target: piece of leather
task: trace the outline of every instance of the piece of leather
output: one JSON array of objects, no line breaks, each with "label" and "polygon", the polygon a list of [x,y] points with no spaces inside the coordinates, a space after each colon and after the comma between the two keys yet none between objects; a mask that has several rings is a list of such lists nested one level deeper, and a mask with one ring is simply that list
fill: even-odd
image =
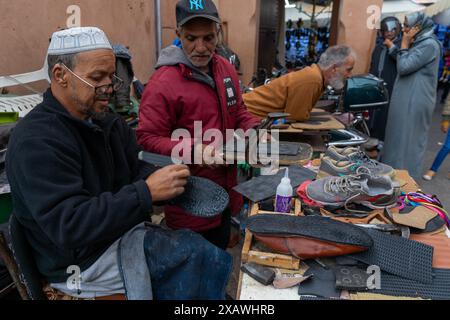
[{"label": "piece of leather", "polygon": [[395,223],[406,226],[417,228],[425,231],[427,223],[437,216],[437,213],[422,206],[414,208],[411,212],[407,213],[396,212],[396,210],[392,210],[392,217]]},{"label": "piece of leather", "polygon": [[429,221],[426,226],[425,230],[415,229],[411,229],[411,233],[415,234],[428,233],[432,234],[433,233],[437,232],[443,228],[445,228],[445,222],[440,216],[436,215],[436,217]]},{"label": "piece of leather", "polygon": [[355,267],[341,266],[335,266],[334,270],[336,278],[336,288],[343,290],[354,291],[361,291],[368,290],[367,284],[368,284],[369,275],[366,270],[359,268]]},{"label": "piece of leather", "polygon": [[425,300],[421,298],[403,297],[390,296],[386,295],[369,293],[358,293],[356,294],[350,294],[350,300],[374,301],[381,300],[381,301],[394,300]]},{"label": "piece of leather", "polygon": [[383,272],[381,274],[381,290],[376,289],[371,292],[376,293],[394,296],[412,297],[416,298],[418,297],[426,299],[441,300],[450,300],[450,270],[446,269],[432,269],[432,283],[426,284]]},{"label": "piece of leather", "polygon": [[333,257],[366,251],[369,248],[360,246],[339,244],[325,241],[297,236],[293,237],[273,236],[263,236],[254,234],[255,239],[261,242],[269,248],[277,252],[290,255],[302,259],[314,259],[324,257]]},{"label": "piece of leather", "polygon": [[313,275],[311,279],[300,284],[298,292],[300,296],[305,295],[310,295],[325,298],[340,298],[341,291],[336,288],[335,284],[336,280],[335,275],[332,269],[326,269],[322,267],[314,261],[308,261],[307,263],[310,268],[306,271],[305,276],[309,276]]},{"label": "piece of leather", "polygon": [[276,277],[273,283],[274,288],[279,289],[286,289],[294,287],[310,279],[312,277],[310,276],[302,276],[298,277]]},{"label": "piece of leather", "polygon": [[450,239],[443,235],[432,235],[419,234],[415,235],[411,235],[410,239],[433,247],[434,249],[433,256],[433,260],[432,264],[433,268],[446,269],[450,269]]},{"label": "piece of leather", "polygon": [[424,244],[420,243],[400,237],[391,235],[376,230],[364,229],[373,238],[373,246],[367,251],[352,255],[351,257],[368,265],[378,266],[381,270],[403,278],[412,280],[428,284],[433,281],[432,270],[432,266],[433,248]]},{"label": "piece of leather", "polygon": [[[260,176],[251,180],[238,185],[232,189],[254,202],[258,202],[275,196],[277,188],[285,174],[285,170],[280,170],[276,175],[266,176]],[[315,179],[317,174],[314,172],[305,168],[296,166],[289,166],[289,178],[294,189],[305,181]]]},{"label": "piece of leather", "polygon": [[379,223],[392,224],[392,222],[384,215],[383,210],[376,210],[372,211],[369,215],[365,216],[365,214],[360,214],[363,216],[360,218],[355,217],[357,216],[352,217],[338,216],[337,217],[329,212],[321,208],[321,212],[324,216],[328,216],[332,218],[333,220],[340,221],[345,223],[354,224],[370,224],[374,222],[375,219]]}]

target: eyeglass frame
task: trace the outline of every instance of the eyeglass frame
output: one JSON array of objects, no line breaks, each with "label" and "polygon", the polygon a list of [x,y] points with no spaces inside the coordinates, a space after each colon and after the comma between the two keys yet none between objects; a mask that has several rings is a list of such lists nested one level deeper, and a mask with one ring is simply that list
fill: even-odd
[{"label": "eyeglass frame", "polygon": [[[89,82],[78,75],[63,63],[59,63],[66,68],[69,72],[81,81],[92,88],[93,88],[96,95],[101,95],[105,94],[108,90],[110,88],[112,88],[113,92],[115,92],[121,89],[124,83],[124,80],[123,80],[116,75],[114,73],[113,78],[115,79],[119,82],[115,84],[114,85],[114,81],[109,84],[104,85],[100,86],[95,86],[90,83]],[[104,91],[100,92],[97,91],[102,88],[106,88]],[[119,85],[117,88],[113,88],[116,84]]]}]

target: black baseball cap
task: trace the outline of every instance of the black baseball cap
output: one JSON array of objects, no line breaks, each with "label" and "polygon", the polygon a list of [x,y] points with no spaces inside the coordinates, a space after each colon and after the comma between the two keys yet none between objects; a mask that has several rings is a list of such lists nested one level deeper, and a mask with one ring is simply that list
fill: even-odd
[{"label": "black baseball cap", "polygon": [[176,6],[176,14],[177,26],[181,26],[191,20],[195,18],[203,18],[211,20],[217,23],[221,23],[218,11],[213,1],[211,0],[179,0]]}]

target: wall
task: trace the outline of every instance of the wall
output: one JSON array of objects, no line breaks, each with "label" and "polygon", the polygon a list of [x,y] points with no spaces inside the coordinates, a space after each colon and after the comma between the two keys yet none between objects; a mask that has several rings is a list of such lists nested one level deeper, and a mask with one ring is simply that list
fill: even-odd
[{"label": "wall", "polygon": [[[256,70],[258,53],[259,7],[260,0],[214,0],[217,6],[222,20],[225,36],[225,42],[231,49],[237,53],[241,61],[242,80],[247,84],[251,79]],[[175,31],[176,27],[175,8],[177,0],[161,0],[162,31],[163,48],[171,44],[176,36]]]},{"label": "wall", "polygon": [[355,74],[367,73],[370,67],[371,57],[375,45],[376,35],[376,29],[371,30],[367,26],[367,22],[371,15],[370,13],[367,13],[367,8],[372,5],[376,5],[382,8],[383,4],[383,0],[344,0],[340,2],[339,17],[337,41],[338,44],[346,44],[352,47],[357,54],[357,61],[354,73]]},{"label": "wall", "polygon": [[[8,75],[34,71],[42,67],[51,35],[55,31],[66,26],[66,22],[69,16],[66,12],[68,5],[78,5],[81,10],[81,26],[97,26],[106,32],[112,43],[121,43],[130,47],[131,52],[134,57],[133,61],[137,77],[146,82],[153,70],[153,66],[156,60],[155,53],[155,26],[153,12],[153,0],[18,0],[0,0],[0,75]],[[44,82],[33,86],[42,90],[47,86]]]}]

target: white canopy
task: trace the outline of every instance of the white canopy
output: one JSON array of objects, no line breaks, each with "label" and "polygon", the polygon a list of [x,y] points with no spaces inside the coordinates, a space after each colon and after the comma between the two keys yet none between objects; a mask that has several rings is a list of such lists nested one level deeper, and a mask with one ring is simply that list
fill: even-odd
[{"label": "white canopy", "polygon": [[[450,8],[450,0],[385,0],[382,9],[382,18],[389,16],[396,16],[402,23],[405,15],[412,12],[421,11],[432,17],[444,12],[445,11]],[[310,21],[313,9],[313,5],[302,2],[298,2],[295,7],[286,7],[286,21],[291,20],[295,22],[300,18],[306,22]],[[316,6],[316,14],[319,14],[316,18],[320,25],[326,24],[331,18],[332,10],[331,6],[326,8],[320,6]],[[301,13],[299,9],[301,6]]]}]

